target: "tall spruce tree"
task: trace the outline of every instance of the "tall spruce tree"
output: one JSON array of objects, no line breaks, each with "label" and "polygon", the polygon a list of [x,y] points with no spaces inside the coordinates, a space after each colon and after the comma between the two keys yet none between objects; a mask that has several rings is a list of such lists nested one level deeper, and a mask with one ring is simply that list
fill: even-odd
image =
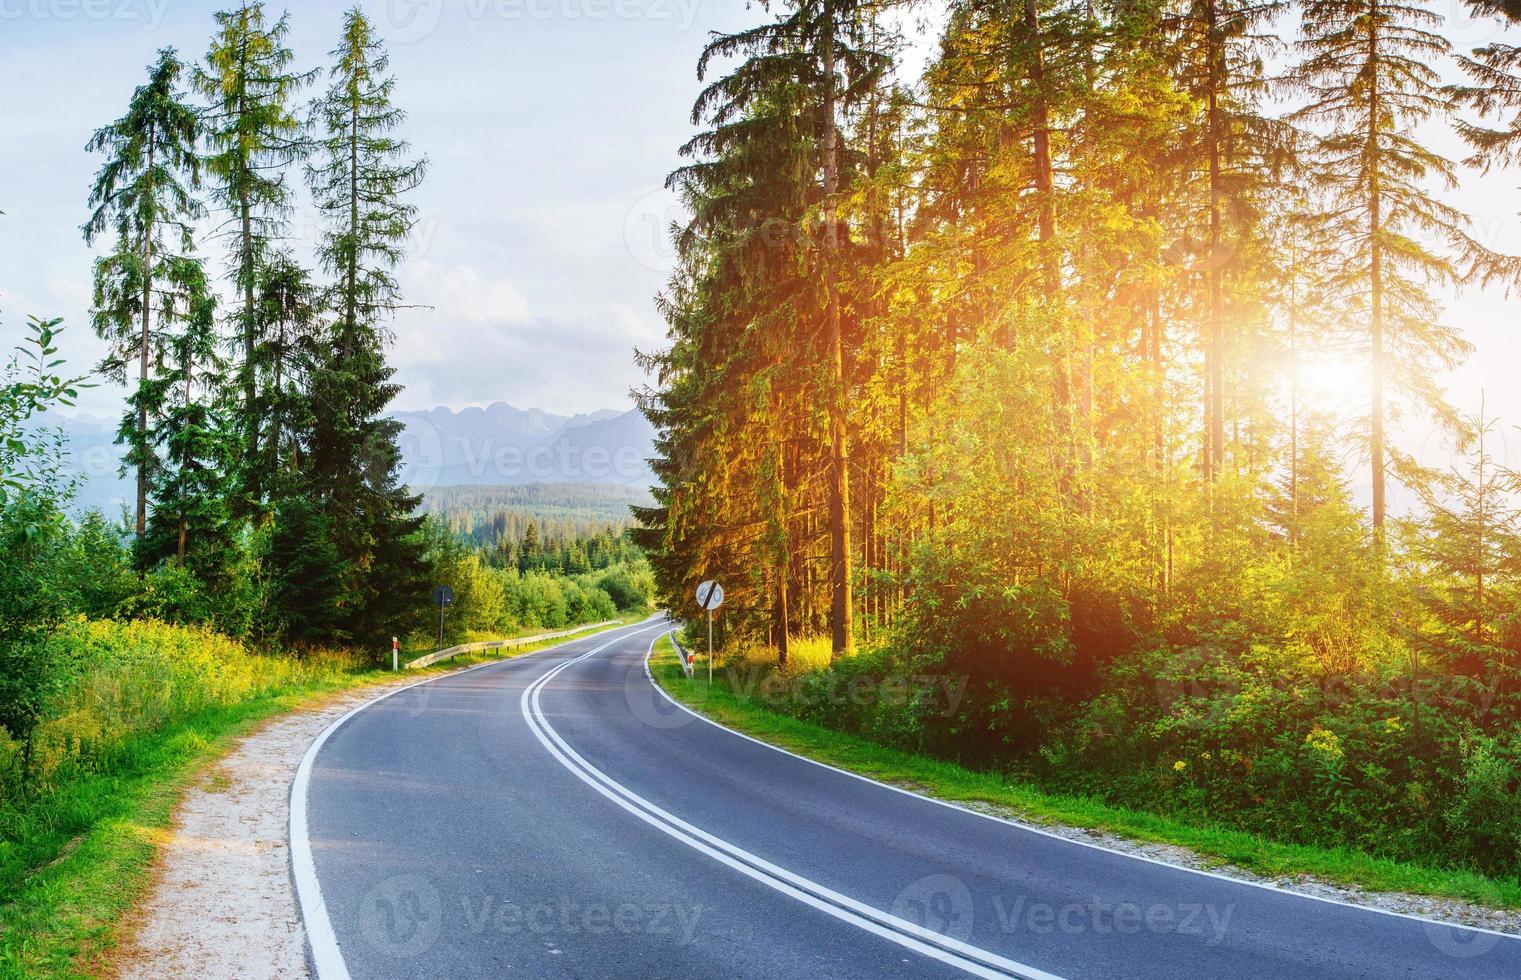
[{"label": "tall spruce tree", "polygon": [[255,404],[265,427],[259,466],[264,478],[268,500],[274,502],[299,489],[302,452],[301,434],[312,427],[314,416],[309,390],[310,376],[322,353],[323,332],[321,295],[309,271],[287,251],[277,251],[260,271],[257,293],[258,342],[254,353],[256,370],[263,381]]},{"label": "tall spruce tree", "polygon": [[215,14],[217,28],[204,61],[194,75],[195,88],[207,102],[204,131],[211,150],[205,163],[214,183],[214,200],[226,218],[219,228],[231,251],[231,279],[238,298],[231,318],[238,354],[234,370],[236,387],[241,390],[238,505],[244,513],[258,513],[267,498],[261,443],[263,423],[259,410],[260,375],[256,350],[261,340],[258,293],[262,267],[269,257],[272,243],[284,235],[291,203],[291,190],[286,179],[287,168],[307,152],[303,127],[292,102],[315,73],[292,72],[293,54],[287,46],[288,14],[269,22],[262,2],[252,2]]},{"label": "tall spruce tree", "polygon": [[89,200],[94,211],[82,230],[92,245],[104,232],[115,234],[114,252],[96,261],[92,322],[97,333],[111,345],[103,369],[117,380],[125,382],[130,361],[137,360],[136,385],[118,436],[127,449],[123,465],[136,470],[136,536],[141,543],[147,530],[149,493],[158,463],[149,435],[151,371],[161,351],[158,331],[171,325],[177,311],[163,299],[164,281],[193,249],[191,224],[203,211],[194,194],[199,182],[200,163],[196,150],[199,127],[197,111],[181,99],[180,82],[184,67],[173,48],[164,48],[149,70],[149,80],[135,90],[124,116],[93,134],[86,148],[109,156],[96,178]]},{"label": "tall spruce tree", "polygon": [[[791,330],[794,348],[809,352],[801,367],[813,375],[807,385],[821,412],[828,541],[829,630],[834,654],[849,652],[854,641],[852,514],[850,499],[850,423],[852,372],[846,334],[854,325],[844,280],[852,232],[840,215],[849,188],[851,161],[846,157],[842,121],[879,86],[889,60],[870,43],[869,13],[851,0],[798,0],[773,22],[734,34],[716,36],[706,47],[699,64],[700,77],[716,59],[741,59],[729,73],[709,83],[694,106],[693,120],[714,126],[688,148],[695,154],[712,153],[720,159],[697,164],[682,173],[695,176],[707,167],[740,166],[740,184],[733,192],[743,195],[745,181],[774,190],[775,183],[743,172],[770,153],[772,162],[792,164],[781,176],[794,182],[789,195],[807,205],[790,236],[800,244],[801,264],[783,279],[783,296],[800,318]],[[785,215],[760,211],[743,217],[745,227]],[[790,142],[806,149],[800,154],[787,149]],[[793,120],[775,111],[786,106]],[[728,282],[715,282],[716,288],[728,290]],[[767,472],[783,473],[773,462]]]},{"label": "tall spruce tree", "polygon": [[[1318,233],[1336,241],[1342,262],[1328,273],[1324,293],[1351,314],[1346,328],[1360,334],[1369,370],[1369,412],[1366,437],[1372,488],[1372,523],[1381,537],[1387,518],[1386,483],[1391,474],[1408,482],[1422,479],[1414,460],[1390,447],[1387,428],[1398,418],[1398,404],[1389,402],[1390,389],[1454,430],[1461,422],[1445,401],[1436,379],[1439,372],[1453,367],[1472,348],[1454,329],[1441,323],[1430,285],[1455,282],[1460,276],[1452,257],[1478,250],[1465,231],[1467,216],[1433,196],[1431,185],[1455,186],[1454,166],[1424,143],[1414,127],[1447,111],[1434,62],[1449,55],[1449,42],[1436,30],[1441,17],[1418,3],[1393,0],[1306,0],[1303,5],[1302,60],[1290,77],[1309,97],[1293,118],[1318,128],[1306,170],[1328,202]],[[1433,239],[1451,246],[1447,251],[1427,243]]]},{"label": "tall spruce tree", "polygon": [[[1468,84],[1450,86],[1447,91],[1456,105],[1476,110],[1480,115],[1479,120],[1460,119],[1455,122],[1456,129],[1473,151],[1465,163],[1485,173],[1501,168],[1514,168],[1521,163],[1521,47],[1506,40],[1496,40],[1458,57],[1458,63],[1470,80]],[[1473,269],[1483,283],[1501,281],[1510,284],[1521,282],[1521,258],[1491,253],[1480,253]],[[1499,13],[1511,20],[1521,19],[1521,4],[1512,3],[1514,17],[1500,9],[1489,12]]]},{"label": "tall spruce tree", "polygon": [[315,401],[303,464],[306,491],[320,500],[348,578],[337,626],[340,634],[362,641],[389,634],[409,608],[400,598],[421,591],[421,517],[413,516],[420,499],[398,482],[400,423],[383,413],[398,390],[385,357],[389,321],[402,300],[394,274],[415,219],[415,207],[404,199],[423,179],[426,161],[409,159],[409,146],[393,134],[405,115],[392,101],[393,88],[383,47],[363,13],[356,8],[345,15],[342,36],[329,71],[329,89],[314,107],[319,156],[306,170],[314,200],[325,222],[318,253],[332,281],[326,292],[330,331],[308,381],[307,394]]},{"label": "tall spruce tree", "polygon": [[230,441],[222,396],[224,363],[216,320],[217,299],[199,259],[183,258],[172,271],[178,290],[173,302],[179,307],[178,329],[165,337],[162,368],[153,409],[153,440],[163,459],[152,488],[153,510],[147,542],[153,561],[165,560],[191,569],[208,589],[224,585],[231,559],[235,554],[235,531],[228,505]]}]

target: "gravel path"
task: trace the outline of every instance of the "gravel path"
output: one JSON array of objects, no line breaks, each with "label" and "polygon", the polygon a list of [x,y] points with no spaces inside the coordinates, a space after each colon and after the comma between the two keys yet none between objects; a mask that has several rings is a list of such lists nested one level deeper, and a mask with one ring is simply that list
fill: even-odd
[{"label": "gravel path", "polygon": [[195,977],[201,980],[307,977],[304,933],[297,910],[288,864],[287,827],[290,784],[305,749],[329,724],[355,706],[417,678],[410,676],[392,683],[368,686],[324,700],[319,706],[273,719],[244,739],[188,791],[177,812],[172,830],[155,863],[153,887],[134,919],[134,934],[123,943],[114,975],[132,980],[157,980],[164,977]]}]

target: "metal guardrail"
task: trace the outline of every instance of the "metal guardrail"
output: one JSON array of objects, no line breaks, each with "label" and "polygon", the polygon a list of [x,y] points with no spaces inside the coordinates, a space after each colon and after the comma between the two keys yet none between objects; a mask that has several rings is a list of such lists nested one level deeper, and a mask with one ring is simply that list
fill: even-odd
[{"label": "metal guardrail", "polygon": [[682,645],[678,638],[678,633],[674,631],[670,634],[673,647],[677,653],[686,677],[691,677],[694,670],[694,655]]},{"label": "metal guardrail", "polygon": [[604,627],[619,624],[620,620],[611,620],[577,627],[572,629],[530,636],[498,640],[476,642],[458,645],[440,650],[412,660],[404,664],[404,669],[413,669],[428,666],[460,654],[510,648],[563,637],[571,636]]}]

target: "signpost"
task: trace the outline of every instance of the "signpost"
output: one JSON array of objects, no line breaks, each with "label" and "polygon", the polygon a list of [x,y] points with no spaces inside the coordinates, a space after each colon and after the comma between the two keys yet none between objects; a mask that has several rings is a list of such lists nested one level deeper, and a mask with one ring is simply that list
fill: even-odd
[{"label": "signpost", "polygon": [[438,643],[441,648],[444,642],[444,632],[445,610],[453,602],[454,596],[452,589],[448,585],[440,584],[433,591],[433,599],[439,610],[439,622]]},{"label": "signpost", "polygon": [[722,604],[724,593],[722,586],[713,580],[705,580],[697,586],[696,596],[699,607],[707,612],[708,640],[708,679],[711,686],[713,674],[713,641],[712,637],[713,619],[713,612]]}]

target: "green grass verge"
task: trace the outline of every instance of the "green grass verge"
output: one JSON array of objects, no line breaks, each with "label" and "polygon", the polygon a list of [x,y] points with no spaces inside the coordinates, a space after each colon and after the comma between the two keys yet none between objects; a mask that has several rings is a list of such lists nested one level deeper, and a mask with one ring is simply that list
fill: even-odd
[{"label": "green grass verge", "polygon": [[[106,973],[120,922],[144,896],[157,849],[166,838],[177,802],[206,768],[231,750],[238,740],[263,722],[282,713],[312,706],[334,693],[379,685],[399,675],[377,668],[308,685],[201,714],[128,743],[110,774],[91,775],[66,783],[17,814],[0,845],[0,978],[72,978]],[[403,675],[421,680],[486,661],[512,658],[618,627],[611,625],[582,635],[459,658]],[[624,615],[619,625],[640,621],[647,614],[637,612]]]},{"label": "green grass verge", "polygon": [[704,657],[699,653],[693,679],[685,678],[668,634],[657,642],[651,664],[656,681],[676,699],[722,724],[810,758],[948,801],[999,806],[1007,816],[1034,824],[1052,824],[1111,832],[1134,840],[1183,846],[1214,866],[1233,865],[1261,875],[1278,878],[1306,875],[1366,889],[1455,898],[1494,908],[1521,909],[1521,880],[1489,878],[1469,871],[1439,869],[1383,859],[1348,849],[1329,849],[1283,843],[1230,828],[1178,821],[1158,814],[1113,806],[1087,797],[1054,794],[1000,775],[970,770],[951,763],[887,747],[776,712],[738,694],[727,682],[719,665],[712,688],[707,683]]}]

